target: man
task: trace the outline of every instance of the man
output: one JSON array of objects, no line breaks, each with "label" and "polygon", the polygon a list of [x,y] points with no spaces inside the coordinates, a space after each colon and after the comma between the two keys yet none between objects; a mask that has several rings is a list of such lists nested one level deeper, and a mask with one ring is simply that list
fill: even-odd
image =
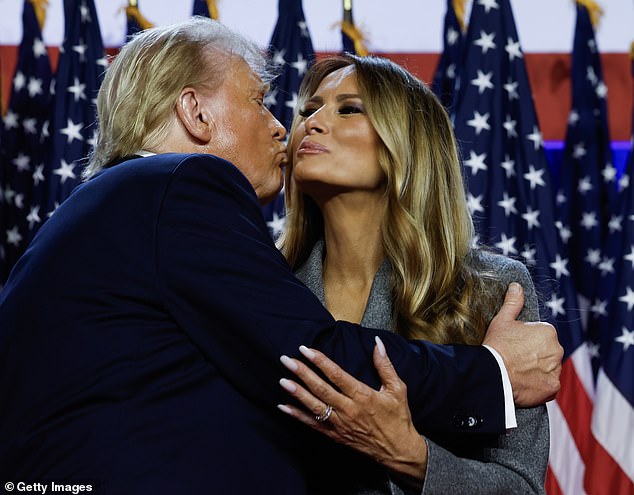
[{"label": "man", "polygon": [[[76,190],[43,227],[16,267],[0,298],[0,480],[86,480],[108,493],[306,493],[306,465],[313,436],[284,417],[275,407],[286,399],[277,382],[284,374],[279,355],[297,356],[301,344],[321,350],[365,382],[377,388],[380,382],[371,362],[375,335],[380,335],[399,375],[407,385],[414,423],[431,430],[460,431],[472,424],[464,418],[479,417],[476,427],[483,433],[505,430],[503,383],[495,356],[483,347],[448,347],[409,343],[388,332],[373,332],[345,322],[336,322],[292,273],[270,239],[257,201],[269,201],[281,188],[285,130],[262,104],[267,85],[257,47],[212,20],[194,19],[181,24],[145,31],[124,47],[107,72],[98,100],[99,138],[86,175],[95,175]],[[506,361],[516,401],[523,406],[539,403],[556,394],[561,354],[552,326],[539,324],[529,333],[513,318],[517,313],[507,307],[498,329],[490,328],[491,344]],[[544,359],[521,357],[528,346]]]}]

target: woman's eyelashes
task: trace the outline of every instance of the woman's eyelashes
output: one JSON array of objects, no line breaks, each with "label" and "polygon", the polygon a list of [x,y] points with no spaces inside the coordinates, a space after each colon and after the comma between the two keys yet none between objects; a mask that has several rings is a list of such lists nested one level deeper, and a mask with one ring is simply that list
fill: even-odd
[{"label": "woman's eyelashes", "polygon": [[364,113],[364,108],[360,105],[346,104],[348,105],[343,105],[339,108],[338,113],[346,115],[347,114],[351,114]]},{"label": "woman's eyelashes", "polygon": [[[342,115],[359,114],[364,113],[364,109],[363,105],[359,104],[351,104],[343,104],[338,107],[337,113]],[[316,106],[306,106],[299,110],[299,115],[304,118],[306,118],[310,116],[322,107]]]},{"label": "woman's eyelashes", "polygon": [[299,110],[299,115],[304,118],[308,117],[314,113],[317,109],[317,107],[304,107]]}]

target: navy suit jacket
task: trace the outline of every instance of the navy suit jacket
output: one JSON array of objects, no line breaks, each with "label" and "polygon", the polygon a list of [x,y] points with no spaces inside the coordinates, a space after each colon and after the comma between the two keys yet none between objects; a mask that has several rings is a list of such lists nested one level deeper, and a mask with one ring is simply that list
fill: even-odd
[{"label": "navy suit jacket", "polygon": [[400,376],[406,382],[415,425],[428,431],[454,432],[464,426],[466,416],[476,417],[478,430],[485,433],[504,431],[503,397],[499,370],[492,355],[484,348],[410,343],[390,332],[370,331],[346,322],[335,322],[311,292],[297,280],[269,237],[254,190],[240,171],[228,162],[212,156],[167,154],[129,160],[106,170],[77,188],[40,230],[0,294],[0,480],[83,480],[93,482],[104,493],[122,494],[163,493],[246,493],[305,494],[308,468],[318,468],[321,460],[353,454],[317,439],[316,434],[277,411],[276,404],[289,401],[277,382],[288,374],[278,361],[281,354],[297,356],[299,344],[320,349],[364,382],[378,388],[380,382],[371,362],[375,335],[381,336]]}]

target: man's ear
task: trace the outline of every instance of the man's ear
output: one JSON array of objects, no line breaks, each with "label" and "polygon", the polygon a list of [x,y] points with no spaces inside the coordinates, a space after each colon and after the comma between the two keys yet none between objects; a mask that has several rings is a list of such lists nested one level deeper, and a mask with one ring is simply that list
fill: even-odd
[{"label": "man's ear", "polygon": [[176,110],[179,119],[186,130],[195,140],[205,144],[211,140],[213,123],[209,109],[205,105],[201,94],[196,89],[189,87],[185,87],[181,92],[177,101]]}]

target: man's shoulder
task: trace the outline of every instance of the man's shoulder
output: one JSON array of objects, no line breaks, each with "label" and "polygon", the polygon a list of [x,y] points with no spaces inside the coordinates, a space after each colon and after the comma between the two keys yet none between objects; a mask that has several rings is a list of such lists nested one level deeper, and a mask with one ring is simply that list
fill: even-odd
[{"label": "man's shoulder", "polygon": [[137,156],[123,159],[116,164],[101,171],[95,177],[114,175],[152,175],[171,174],[180,169],[197,172],[230,175],[244,177],[242,173],[230,162],[214,155],[206,154],[178,153],[163,153],[143,157]]},{"label": "man's shoulder", "polygon": [[242,172],[230,162],[214,155],[206,154],[176,153],[163,153],[144,157],[137,156],[122,160],[116,164],[103,170],[90,179],[87,183],[89,188],[93,185],[101,188],[108,183],[115,187],[120,187],[124,184],[132,185],[141,183],[147,186],[161,184],[167,185],[174,180],[187,182],[191,184],[215,184],[224,189],[239,189],[242,193],[255,196],[253,188]]}]

